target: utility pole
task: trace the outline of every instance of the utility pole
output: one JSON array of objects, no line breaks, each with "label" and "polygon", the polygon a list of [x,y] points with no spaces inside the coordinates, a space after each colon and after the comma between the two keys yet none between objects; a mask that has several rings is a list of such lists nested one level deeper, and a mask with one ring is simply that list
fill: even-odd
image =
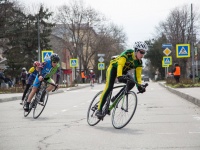
[{"label": "utility pole", "polygon": [[38,15],[38,19],[37,17],[38,25],[38,61],[41,62],[40,59],[41,58],[40,55],[41,52],[40,47],[40,28],[39,17],[39,13]]},{"label": "utility pole", "polygon": [[195,78],[195,74],[194,61],[194,44],[193,31],[193,6],[191,3],[191,30],[192,34],[191,32],[192,36],[191,41],[191,45],[192,59],[192,70],[193,82],[194,84]]}]

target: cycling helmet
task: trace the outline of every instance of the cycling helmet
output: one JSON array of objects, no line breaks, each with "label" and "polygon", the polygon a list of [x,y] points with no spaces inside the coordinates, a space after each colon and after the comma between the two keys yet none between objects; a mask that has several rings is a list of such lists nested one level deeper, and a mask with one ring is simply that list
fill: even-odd
[{"label": "cycling helmet", "polygon": [[34,61],[33,66],[36,67],[39,62],[38,61]]},{"label": "cycling helmet", "polygon": [[34,63],[35,67],[41,67],[42,66],[40,62],[36,61]]},{"label": "cycling helmet", "polygon": [[22,71],[26,71],[26,68],[24,67],[23,66]]},{"label": "cycling helmet", "polygon": [[135,48],[136,53],[138,50],[142,50],[147,51],[148,50],[148,46],[145,42],[139,41],[137,43],[136,41],[133,47],[134,48]]},{"label": "cycling helmet", "polygon": [[59,54],[53,53],[50,58],[52,62],[53,61],[58,62],[60,61],[60,57],[57,55]]}]

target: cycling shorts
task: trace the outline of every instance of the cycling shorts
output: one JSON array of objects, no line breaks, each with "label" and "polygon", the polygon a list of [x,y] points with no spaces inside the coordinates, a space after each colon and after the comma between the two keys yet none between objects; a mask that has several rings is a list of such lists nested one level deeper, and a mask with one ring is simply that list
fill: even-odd
[{"label": "cycling shorts", "polygon": [[[33,87],[34,87],[38,88],[40,84],[40,79],[39,81],[38,75],[37,75],[33,83]],[[55,83],[53,79],[49,78],[47,81],[50,83]]]}]

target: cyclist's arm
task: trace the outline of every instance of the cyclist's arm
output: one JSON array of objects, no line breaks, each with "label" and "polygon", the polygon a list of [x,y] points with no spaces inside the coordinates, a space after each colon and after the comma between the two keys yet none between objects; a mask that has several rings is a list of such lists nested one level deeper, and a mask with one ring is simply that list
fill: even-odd
[{"label": "cyclist's arm", "polygon": [[27,77],[27,79],[30,75],[31,74],[35,71],[35,68],[33,67],[31,67],[28,72]]},{"label": "cyclist's arm", "polygon": [[138,84],[142,84],[142,78],[141,80],[142,71],[142,67],[137,67],[135,70],[135,79]]},{"label": "cyclist's arm", "polygon": [[118,62],[117,73],[117,77],[124,75],[123,74],[123,68],[125,64],[126,60],[126,58],[124,57],[120,57],[122,58],[119,58]]},{"label": "cyclist's arm", "polygon": [[58,69],[56,73],[56,84],[58,84],[60,79],[60,69]]}]

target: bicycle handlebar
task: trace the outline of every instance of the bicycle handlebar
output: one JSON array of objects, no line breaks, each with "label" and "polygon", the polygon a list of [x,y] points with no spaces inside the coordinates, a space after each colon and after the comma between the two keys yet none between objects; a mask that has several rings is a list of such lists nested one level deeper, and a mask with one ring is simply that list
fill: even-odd
[{"label": "bicycle handlebar", "polygon": [[[127,83],[130,82],[134,83],[138,85],[139,85],[138,83],[130,78],[127,78]],[[146,88],[148,85],[148,83],[143,84],[145,85],[141,85],[142,87]],[[137,94],[138,94],[142,92],[137,92]]]},{"label": "bicycle handlebar", "polygon": [[[148,86],[148,83],[143,84],[145,85],[140,85],[145,88]],[[137,94],[138,94],[143,92],[137,92]]]}]

